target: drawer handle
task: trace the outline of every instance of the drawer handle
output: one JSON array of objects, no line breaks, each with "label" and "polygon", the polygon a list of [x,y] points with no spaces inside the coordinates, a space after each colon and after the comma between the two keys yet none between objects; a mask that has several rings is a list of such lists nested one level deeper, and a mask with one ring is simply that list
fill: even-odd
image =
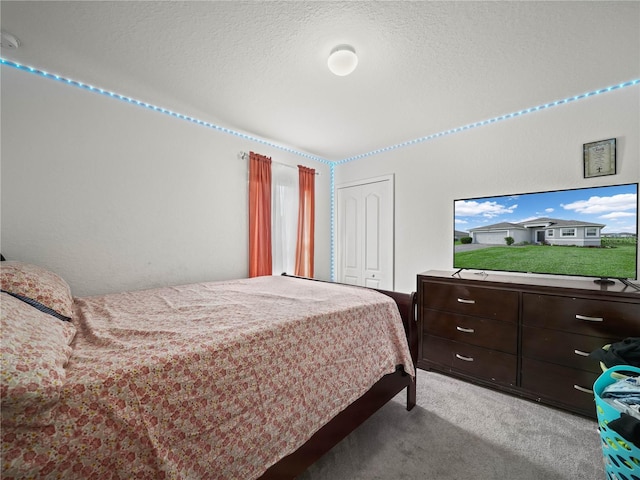
[{"label": "drawer handle", "polygon": [[459,303],[470,304],[475,304],[475,300],[459,298],[457,298],[457,300]]},{"label": "drawer handle", "polygon": [[463,356],[459,354],[455,354],[456,358],[457,358],[461,360],[469,362],[473,362],[475,360],[471,357],[469,357]]},{"label": "drawer handle", "polygon": [[456,329],[461,332],[468,333],[474,333],[474,329],[470,328],[466,328],[458,326],[457,325]]},{"label": "drawer handle", "polygon": [[593,390],[579,386],[574,384],[574,389],[578,390],[578,391],[586,393],[593,394]]},{"label": "drawer handle", "polygon": [[600,317],[593,317],[576,314],[575,317],[576,319],[581,320],[589,321],[594,322],[600,322],[604,321],[604,318]]},{"label": "drawer handle", "polygon": [[576,349],[574,352],[575,354],[580,356],[587,357],[590,355],[588,352],[581,351]]}]

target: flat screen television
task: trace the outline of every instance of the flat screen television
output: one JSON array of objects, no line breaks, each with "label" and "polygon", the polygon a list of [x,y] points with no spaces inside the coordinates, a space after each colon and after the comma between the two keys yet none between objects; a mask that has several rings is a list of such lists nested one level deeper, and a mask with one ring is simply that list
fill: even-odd
[{"label": "flat screen television", "polygon": [[463,269],[595,277],[597,282],[608,282],[617,279],[624,283],[637,278],[638,242],[638,183],[625,184],[486,197],[468,198],[454,200],[454,269]]}]

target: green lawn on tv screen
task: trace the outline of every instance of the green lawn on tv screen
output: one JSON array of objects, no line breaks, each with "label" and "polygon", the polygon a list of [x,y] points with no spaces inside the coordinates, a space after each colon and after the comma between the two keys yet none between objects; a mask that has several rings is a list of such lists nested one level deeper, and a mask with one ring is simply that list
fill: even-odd
[{"label": "green lawn on tv screen", "polygon": [[636,278],[636,244],[629,242],[614,242],[610,248],[592,248],[569,246],[547,246],[537,245],[488,247],[476,250],[454,253],[454,268],[531,272],[583,276],[625,278]]}]

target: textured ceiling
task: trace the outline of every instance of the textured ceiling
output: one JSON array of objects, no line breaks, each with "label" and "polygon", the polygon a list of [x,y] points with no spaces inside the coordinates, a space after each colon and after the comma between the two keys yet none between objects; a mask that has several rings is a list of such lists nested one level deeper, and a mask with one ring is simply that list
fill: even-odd
[{"label": "textured ceiling", "polygon": [[[403,1],[398,2],[242,1],[171,2],[167,1],[81,1],[63,2],[1,1],[1,28],[21,40],[20,49],[1,51],[4,58],[77,80],[328,159],[339,160],[489,118],[640,78],[640,1],[459,2]],[[327,70],[326,61],[331,48],[344,42],[354,46],[359,56],[359,67],[348,77],[336,77]]]}]

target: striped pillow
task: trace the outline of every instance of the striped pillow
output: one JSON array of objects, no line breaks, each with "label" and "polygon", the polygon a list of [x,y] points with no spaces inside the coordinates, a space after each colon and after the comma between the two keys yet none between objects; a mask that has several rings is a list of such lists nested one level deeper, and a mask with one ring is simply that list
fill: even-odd
[{"label": "striped pillow", "polygon": [[0,312],[0,323],[2,330],[2,341],[0,345],[0,396],[2,400],[2,419],[3,427],[7,424],[23,424],[31,418],[35,412],[46,410],[57,401],[66,377],[65,367],[72,353],[71,343],[76,333],[75,326],[70,322],[59,322],[52,317],[36,310],[15,298],[3,293],[0,297],[2,308]]},{"label": "striped pillow", "polygon": [[0,283],[2,291],[28,303],[46,313],[51,313],[58,318],[65,320],[70,320],[73,314],[73,298],[68,284],[61,277],[47,269],[38,266],[16,261],[5,261],[0,263]]}]

